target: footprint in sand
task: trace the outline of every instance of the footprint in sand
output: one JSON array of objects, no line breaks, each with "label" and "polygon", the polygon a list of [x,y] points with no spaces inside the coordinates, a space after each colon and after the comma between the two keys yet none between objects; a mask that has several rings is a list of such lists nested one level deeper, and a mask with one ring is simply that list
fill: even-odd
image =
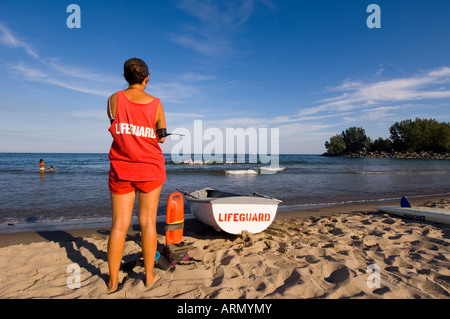
[{"label": "footprint in sand", "polygon": [[305,261],[311,264],[314,264],[320,261],[320,259],[313,255],[308,255],[305,257]]},{"label": "footprint in sand", "polygon": [[338,284],[343,282],[350,278],[352,275],[351,270],[347,269],[349,268],[345,266],[342,266],[331,272],[331,274],[324,280],[330,283]]}]

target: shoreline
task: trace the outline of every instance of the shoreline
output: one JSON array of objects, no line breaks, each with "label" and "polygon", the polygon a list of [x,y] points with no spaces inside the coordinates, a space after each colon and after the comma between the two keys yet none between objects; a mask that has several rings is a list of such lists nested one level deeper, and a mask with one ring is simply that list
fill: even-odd
[{"label": "shoreline", "polygon": [[440,160],[444,159],[450,160],[450,153],[421,152],[395,152],[375,151],[373,152],[349,153],[324,153],[320,156],[329,157],[333,157],[356,158],[377,158],[400,159],[433,159]]},{"label": "shoreline", "polygon": [[[108,236],[110,228],[110,221],[106,221],[99,225],[94,225],[87,227],[65,229],[64,227],[60,229],[42,228],[28,229],[23,231],[6,233],[0,233],[0,248],[12,245],[27,244],[52,240],[53,241],[69,241],[81,237],[97,236],[102,237]],[[399,205],[400,199],[396,200],[378,200],[368,201],[363,203],[341,204],[331,206],[307,208],[301,209],[289,207],[278,211],[275,220],[281,221],[296,218],[306,219],[313,217],[319,217],[330,216],[338,214],[346,214],[363,211],[376,213],[377,211],[374,207],[380,205],[388,206],[391,205]],[[450,202],[450,194],[438,196],[426,196],[410,199],[408,199],[412,206],[422,206],[428,202],[436,202],[443,199],[448,199]],[[140,231],[136,216],[133,216],[132,222],[128,231],[129,235],[133,236],[137,235]],[[188,214],[186,220],[187,225],[185,229],[192,223],[195,227],[202,226],[208,228],[196,220],[195,216]],[[158,236],[164,236],[163,228],[166,222],[161,219],[157,222],[157,228]],[[51,233],[52,235],[48,238]]]}]

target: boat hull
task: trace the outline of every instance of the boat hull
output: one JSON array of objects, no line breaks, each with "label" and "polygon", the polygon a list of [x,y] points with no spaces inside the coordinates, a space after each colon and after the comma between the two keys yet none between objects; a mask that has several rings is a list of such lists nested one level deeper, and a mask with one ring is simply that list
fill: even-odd
[{"label": "boat hull", "polygon": [[224,231],[231,234],[239,234],[245,231],[252,233],[258,233],[264,231],[272,223],[275,218],[279,201],[274,199],[249,196],[230,196],[221,198],[211,198],[199,199],[186,197],[189,208],[196,218],[203,223],[210,226],[219,231]]}]

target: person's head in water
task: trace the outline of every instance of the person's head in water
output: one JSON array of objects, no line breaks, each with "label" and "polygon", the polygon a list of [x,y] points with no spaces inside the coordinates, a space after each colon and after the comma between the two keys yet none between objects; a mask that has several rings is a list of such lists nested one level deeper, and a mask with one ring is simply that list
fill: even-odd
[{"label": "person's head in water", "polygon": [[127,60],[124,64],[124,77],[129,84],[130,85],[137,84],[141,84],[149,75],[150,74],[146,63],[142,60],[138,58],[132,58]]}]

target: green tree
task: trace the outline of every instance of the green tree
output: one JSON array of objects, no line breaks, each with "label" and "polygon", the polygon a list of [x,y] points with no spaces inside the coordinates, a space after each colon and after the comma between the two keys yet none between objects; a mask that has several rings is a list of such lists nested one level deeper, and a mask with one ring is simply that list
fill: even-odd
[{"label": "green tree", "polygon": [[434,119],[422,119],[416,118],[414,121],[410,119],[395,123],[389,129],[390,135],[390,139],[379,138],[372,142],[370,138],[366,136],[364,128],[358,127],[350,127],[341,133],[330,138],[325,144],[328,153],[357,153],[366,150],[391,152],[392,150],[400,152],[430,152],[443,153],[450,152],[450,123],[446,122],[440,123]]},{"label": "green tree", "polygon": [[443,153],[450,152],[450,123],[446,122],[448,123],[441,123],[441,125],[435,130],[433,138],[433,141],[435,141],[434,151],[439,153]]},{"label": "green tree", "polygon": [[413,135],[412,130],[412,120],[402,120],[404,121],[394,123],[389,129],[390,135],[390,139],[391,139],[394,150],[402,152],[408,151],[408,148],[411,148],[412,144],[411,136]]},{"label": "green tree", "polygon": [[340,153],[344,152],[345,148],[345,144],[343,140],[341,135],[338,134],[332,137],[331,137],[329,141],[325,142],[325,146],[327,150],[327,153]]},{"label": "green tree", "polygon": [[398,122],[391,126],[389,130],[392,143],[394,150],[402,152],[408,151],[413,152],[431,151],[436,152],[450,152],[450,123],[440,123],[433,119],[422,119],[416,118],[414,121],[410,120],[406,120]]},{"label": "green tree", "polygon": [[376,152],[376,151],[381,152],[391,152],[392,150],[392,143],[390,139],[385,139],[381,137],[378,138],[371,143],[370,142],[369,151]]},{"label": "green tree", "polygon": [[351,127],[342,132],[342,138],[345,144],[345,152],[356,153],[366,150],[371,140],[366,136],[365,131],[362,127]]}]

